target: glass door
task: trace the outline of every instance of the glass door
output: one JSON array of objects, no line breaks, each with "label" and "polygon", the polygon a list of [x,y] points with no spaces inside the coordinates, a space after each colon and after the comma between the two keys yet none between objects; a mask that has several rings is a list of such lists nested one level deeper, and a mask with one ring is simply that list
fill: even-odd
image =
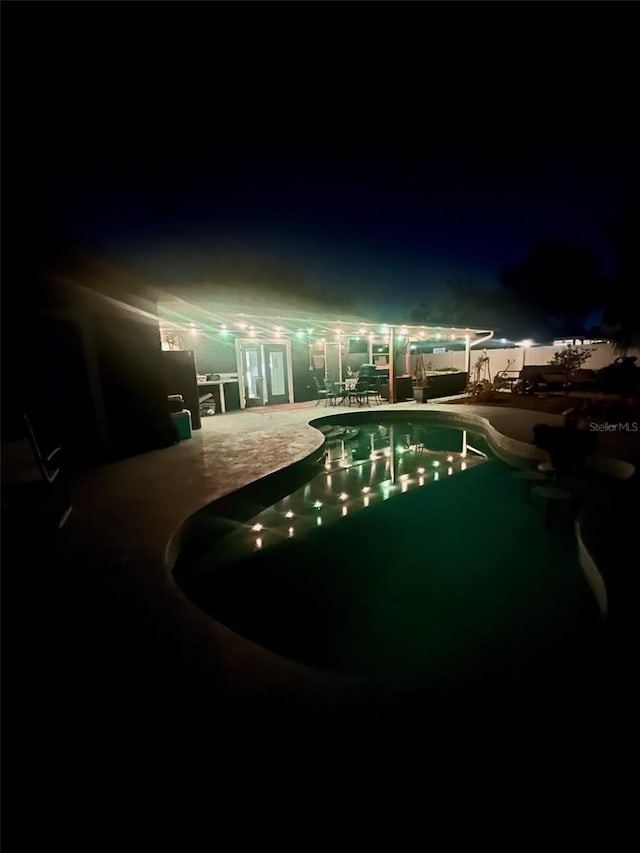
[{"label": "glass door", "polygon": [[341,359],[340,344],[333,342],[325,342],[325,379],[332,382],[338,382],[342,380]]},{"label": "glass door", "polygon": [[266,405],[289,403],[287,350],[285,345],[275,344],[263,344],[266,379]]},{"label": "glass door", "polygon": [[242,353],[243,375],[244,383],[246,404],[248,407],[255,406],[262,406],[264,403],[263,392],[263,381],[260,366],[260,348],[257,346],[248,347],[242,346]]}]

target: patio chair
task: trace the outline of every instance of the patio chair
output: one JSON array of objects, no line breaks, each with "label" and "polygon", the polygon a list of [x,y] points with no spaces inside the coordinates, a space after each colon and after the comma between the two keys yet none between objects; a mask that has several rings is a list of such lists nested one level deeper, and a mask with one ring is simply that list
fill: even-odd
[{"label": "patio chair", "polygon": [[345,399],[350,406],[352,399],[359,405],[368,404],[368,392],[370,385],[369,379],[365,377],[358,378],[358,380],[354,388],[345,390]]},{"label": "patio chair", "polygon": [[332,381],[328,380],[323,381],[322,384],[314,375],[313,380],[316,387],[317,398],[316,407],[320,404],[321,400],[325,400],[325,406],[329,405],[332,400],[335,405],[336,395],[335,385]]},{"label": "patio chair", "polygon": [[43,493],[43,497],[51,498],[51,504],[47,505],[59,529],[63,527],[72,511],[72,507],[68,477],[64,463],[64,455],[61,447],[47,444],[48,440],[43,430],[37,435],[29,415],[23,414],[26,443],[31,454],[20,454],[25,442],[18,442],[15,456],[17,461],[3,485],[3,513],[12,520],[22,520],[30,524],[34,517],[36,506],[36,487]]},{"label": "patio chair", "polygon": [[367,386],[364,392],[364,396],[367,401],[373,399],[377,405],[382,405],[382,400],[380,392],[380,385],[382,381],[382,377],[370,377],[365,379]]}]

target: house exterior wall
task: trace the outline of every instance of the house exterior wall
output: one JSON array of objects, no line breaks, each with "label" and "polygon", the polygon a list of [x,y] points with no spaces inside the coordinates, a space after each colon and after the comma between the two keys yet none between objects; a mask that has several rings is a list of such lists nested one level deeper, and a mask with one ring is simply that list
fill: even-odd
[{"label": "house exterior wall", "polygon": [[13,335],[10,409],[19,419],[24,411],[41,431],[62,446],[68,463],[78,468],[171,445],[175,437],[161,375],[161,344],[155,302],[150,298],[143,285],[101,265],[85,262],[70,266],[65,276],[45,272],[39,299],[25,300],[20,312],[21,326],[29,330],[29,347]]}]

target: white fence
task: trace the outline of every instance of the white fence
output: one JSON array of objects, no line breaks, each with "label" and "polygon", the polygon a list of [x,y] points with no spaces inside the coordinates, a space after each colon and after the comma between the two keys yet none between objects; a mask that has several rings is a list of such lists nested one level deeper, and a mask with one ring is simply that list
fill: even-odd
[{"label": "white fence", "polygon": [[[489,372],[492,380],[499,371],[508,369],[520,371],[524,365],[546,365],[552,359],[554,354],[566,348],[561,346],[541,346],[526,348],[519,347],[499,349],[487,349],[486,353],[489,357]],[[451,351],[437,354],[424,353],[422,357],[425,368],[436,370],[451,367],[461,370],[465,370],[465,351]],[[586,348],[592,350],[592,355],[583,365],[584,369],[598,370],[612,363],[620,353],[616,353],[611,343],[592,344]],[[471,350],[470,366],[472,371],[477,359],[483,352],[482,346]],[[626,355],[637,357],[640,367],[640,349],[629,349]],[[416,374],[416,363],[419,356],[411,355],[411,373]]]}]

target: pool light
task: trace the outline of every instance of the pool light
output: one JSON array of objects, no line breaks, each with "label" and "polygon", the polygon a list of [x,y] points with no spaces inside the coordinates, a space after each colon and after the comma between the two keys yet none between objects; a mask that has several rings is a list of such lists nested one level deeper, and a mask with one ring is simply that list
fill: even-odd
[{"label": "pool light", "polygon": [[343,492],[339,495],[339,499],[342,501],[344,501],[348,499],[348,494],[344,492]]},{"label": "pool light", "polygon": [[262,524],[260,523],[256,523],[252,528],[253,531],[258,532],[262,531],[264,529]]},{"label": "pool light", "polygon": [[294,514],[292,510],[288,510],[285,514],[285,517],[288,518],[293,518],[294,516]]},{"label": "pool light", "polygon": [[317,509],[319,510],[322,506],[322,502],[318,500],[316,500],[313,504],[313,508]]}]

